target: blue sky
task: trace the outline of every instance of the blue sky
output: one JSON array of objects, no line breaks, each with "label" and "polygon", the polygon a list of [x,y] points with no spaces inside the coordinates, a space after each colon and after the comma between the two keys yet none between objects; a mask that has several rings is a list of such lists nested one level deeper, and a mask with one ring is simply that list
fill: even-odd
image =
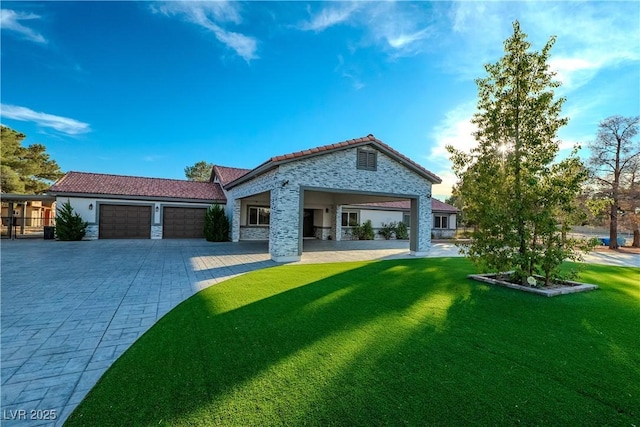
[{"label": "blue sky", "polygon": [[184,167],[201,160],[226,166],[253,168],[269,157],[372,134],[443,178],[443,184],[434,188],[434,195],[447,195],[454,180],[444,147],[447,143],[463,148],[473,145],[471,119],[478,98],[474,79],[484,76],[483,64],[497,61],[503,54],[503,41],[512,33],[512,21],[519,20],[534,49],[540,50],[552,34],[557,36],[550,63],[563,85],[556,93],[567,98],[563,114],[571,119],[559,135],[566,150],[577,142],[585,144],[596,136],[598,121],[612,115],[634,116],[640,114],[640,2],[267,2],[92,2],[1,2],[1,123],[27,134],[26,144],[42,142],[64,171],[81,171],[184,179]]}]

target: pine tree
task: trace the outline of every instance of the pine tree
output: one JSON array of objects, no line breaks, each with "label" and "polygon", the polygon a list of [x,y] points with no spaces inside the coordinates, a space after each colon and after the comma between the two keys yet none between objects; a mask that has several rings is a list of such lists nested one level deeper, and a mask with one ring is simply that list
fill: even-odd
[{"label": "pine tree", "polygon": [[57,212],[56,217],[56,235],[59,240],[68,241],[74,241],[81,240],[85,235],[88,222],[83,221],[82,217],[77,213],[74,213],[73,209],[69,201],[66,201]]},{"label": "pine tree", "polygon": [[207,241],[218,242],[224,242],[229,240],[230,224],[223,208],[219,204],[214,204],[208,208],[205,215],[204,230],[205,237]]}]

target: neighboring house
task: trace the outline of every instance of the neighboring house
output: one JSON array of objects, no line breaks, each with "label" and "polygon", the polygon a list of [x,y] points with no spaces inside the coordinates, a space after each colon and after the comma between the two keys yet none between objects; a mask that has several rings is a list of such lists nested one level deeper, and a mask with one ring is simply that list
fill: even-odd
[{"label": "neighboring house", "polygon": [[42,232],[44,226],[48,226],[53,225],[55,214],[55,198],[45,195],[13,194],[5,193],[0,195],[1,203],[2,231],[2,236],[11,236],[14,230],[9,230],[8,227],[10,223],[14,226],[16,233],[22,235],[27,234],[31,231],[35,231]]},{"label": "neighboring house", "polygon": [[186,231],[195,217],[203,218],[205,207],[213,203],[223,204],[231,221],[231,240],[268,240],[272,259],[279,261],[300,260],[303,238],[343,240],[343,225],[348,227],[350,207],[367,203],[405,203],[410,223],[410,249],[413,254],[427,253],[431,245],[432,212],[431,185],[441,182],[440,178],[369,134],[369,136],[271,158],[252,170],[214,166],[210,183],[80,173],[71,171],[49,190],[62,203],[67,200],[90,224],[89,238],[129,237],[152,238],[185,237],[201,237]]},{"label": "neighboring house", "polygon": [[[403,222],[410,230],[411,224],[411,206],[409,201],[397,201],[395,202],[388,202],[370,203],[355,205],[347,205],[343,207],[343,239],[348,239],[350,236],[349,231],[351,228],[348,224],[361,224],[370,219],[375,233],[375,239],[384,239],[377,232],[383,228],[384,224],[397,223]],[[438,239],[454,237],[457,229],[457,215],[459,210],[453,206],[442,202],[432,197],[432,215],[433,219],[431,237]]]}]

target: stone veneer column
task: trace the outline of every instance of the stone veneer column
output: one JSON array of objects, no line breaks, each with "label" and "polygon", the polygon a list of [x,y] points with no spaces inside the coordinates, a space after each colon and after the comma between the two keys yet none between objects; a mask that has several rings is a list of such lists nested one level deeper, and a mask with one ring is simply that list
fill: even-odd
[{"label": "stone veneer column", "polygon": [[274,188],[270,192],[270,220],[269,251],[271,255],[271,259],[277,262],[286,262],[299,261],[301,257],[300,248],[300,240],[301,236],[300,229],[300,189],[298,185],[288,184],[283,187],[279,185]]},{"label": "stone veneer column", "polygon": [[334,221],[335,223],[335,233],[334,237],[336,241],[341,241],[342,233],[342,224],[341,226],[342,219],[341,221],[342,215],[342,205],[336,205]]},{"label": "stone veneer column", "polygon": [[417,199],[411,199],[411,220],[410,243],[410,254],[416,256],[424,256],[429,253],[431,246],[431,229],[430,225],[432,221],[431,198],[421,194]]},{"label": "stone veneer column", "polygon": [[238,242],[240,239],[240,229],[241,207],[241,199],[235,199],[232,201],[231,212],[232,212],[231,217],[231,238],[232,242]]}]

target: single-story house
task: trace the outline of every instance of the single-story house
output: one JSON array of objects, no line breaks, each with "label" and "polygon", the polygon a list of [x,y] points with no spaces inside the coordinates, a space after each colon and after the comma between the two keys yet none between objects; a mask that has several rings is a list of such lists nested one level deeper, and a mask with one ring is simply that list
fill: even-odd
[{"label": "single-story house", "polygon": [[[403,222],[410,230],[411,224],[411,216],[410,214],[411,206],[409,201],[396,201],[394,202],[388,202],[368,203],[356,205],[345,205],[343,208],[343,217],[346,211],[349,218],[346,222],[361,224],[370,220],[375,232],[376,239],[380,239],[384,238],[378,232],[386,224]],[[431,203],[433,220],[431,233],[432,237],[437,239],[450,238],[454,238],[457,228],[457,219],[458,209],[433,197]],[[348,231],[351,227],[343,227],[343,239],[347,239],[350,235]]]},{"label": "single-story house", "polygon": [[[49,193],[56,196],[59,206],[67,200],[89,224],[87,238],[170,238],[202,237],[202,219],[206,208],[213,203],[223,204],[231,223],[231,240],[268,240],[272,260],[288,261],[301,259],[303,238],[312,238],[341,240],[345,234],[342,227],[349,227],[351,211],[364,211],[360,206],[368,203],[371,211],[381,208],[371,204],[403,202],[401,212],[407,212],[406,221],[410,222],[410,247],[412,255],[426,253],[430,248],[433,222],[431,186],[442,181],[439,177],[371,135],[271,158],[254,169],[244,169],[214,166],[210,182],[203,182],[70,172],[52,186]],[[446,227],[456,222],[449,216],[445,223]]]}]

